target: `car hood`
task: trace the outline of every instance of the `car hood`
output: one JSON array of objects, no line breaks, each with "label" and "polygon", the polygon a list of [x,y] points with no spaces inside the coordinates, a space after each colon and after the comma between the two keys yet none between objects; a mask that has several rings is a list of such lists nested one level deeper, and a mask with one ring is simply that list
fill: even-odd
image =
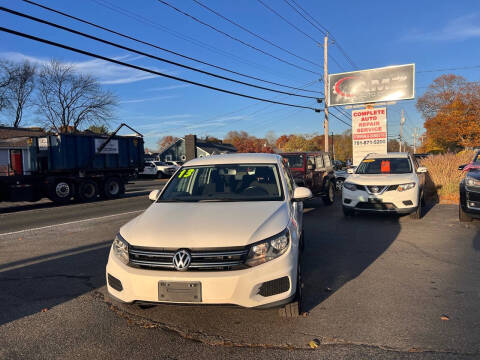
[{"label": "car hood", "polygon": [[466,176],[477,180],[480,180],[480,170],[474,169],[468,171]]},{"label": "car hood", "polygon": [[269,237],[281,232],[287,227],[289,220],[288,204],[283,201],[251,201],[249,202],[214,202],[154,203],[143,213],[123,226],[120,230],[122,237],[132,245],[137,246],[174,249],[183,248],[204,248],[245,246]]},{"label": "car hood", "polygon": [[408,174],[352,174],[348,176],[348,182],[360,185],[394,185],[407,183],[412,182],[416,182],[415,174],[412,173]]}]

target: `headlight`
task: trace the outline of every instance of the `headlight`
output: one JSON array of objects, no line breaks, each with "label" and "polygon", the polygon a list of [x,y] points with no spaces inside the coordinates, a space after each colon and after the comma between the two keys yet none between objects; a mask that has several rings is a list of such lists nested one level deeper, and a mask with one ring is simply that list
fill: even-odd
[{"label": "headlight", "polygon": [[343,187],[347,189],[348,190],[352,191],[356,191],[357,190],[357,186],[355,184],[347,182],[344,182]]},{"label": "headlight", "polygon": [[117,234],[112,244],[112,248],[113,252],[124,264],[128,264],[129,260],[128,248],[129,246],[126,240],[122,238],[121,234]]},{"label": "headlight", "polygon": [[287,251],[289,245],[290,237],[288,230],[286,229],[281,233],[263,241],[252,245],[249,252],[246,262],[246,265],[253,267],[264,263],[274,259],[280,256]]},{"label": "headlight", "polygon": [[414,188],[416,184],[413,181],[412,183],[402,184],[398,185],[397,190],[397,191],[401,192]]},{"label": "headlight", "polygon": [[468,177],[470,178],[466,178],[465,182],[467,186],[480,186],[480,180],[479,180],[472,178]]}]

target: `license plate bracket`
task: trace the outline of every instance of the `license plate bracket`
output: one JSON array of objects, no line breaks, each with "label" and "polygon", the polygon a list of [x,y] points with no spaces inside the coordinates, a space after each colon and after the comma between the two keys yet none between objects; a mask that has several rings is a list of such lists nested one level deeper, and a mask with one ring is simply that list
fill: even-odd
[{"label": "license plate bracket", "polygon": [[159,281],[158,286],[158,297],[159,301],[166,302],[202,302],[202,291],[201,282],[179,282]]},{"label": "license plate bracket", "polygon": [[368,201],[370,203],[376,204],[380,204],[382,203],[382,199],[378,198],[369,198]]}]

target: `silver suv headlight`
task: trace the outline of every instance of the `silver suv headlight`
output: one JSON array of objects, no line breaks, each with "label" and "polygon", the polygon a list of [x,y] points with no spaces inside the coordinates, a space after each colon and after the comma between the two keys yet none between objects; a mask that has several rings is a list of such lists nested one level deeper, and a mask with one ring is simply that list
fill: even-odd
[{"label": "silver suv headlight", "polygon": [[112,250],[113,252],[119,259],[121,261],[125,264],[129,264],[129,255],[128,251],[129,245],[127,241],[119,234],[117,234],[112,244]]},{"label": "silver suv headlight", "polygon": [[352,191],[356,191],[357,190],[357,186],[355,184],[348,182],[344,182],[343,187],[347,189],[348,190]]},{"label": "silver suv headlight", "polygon": [[397,186],[397,191],[401,192],[414,188],[416,184],[414,183],[416,182],[412,182],[412,183],[401,184]]},{"label": "silver suv headlight", "polygon": [[290,241],[290,235],[288,229],[285,229],[284,231],[263,241],[256,243],[251,246],[245,264],[252,267],[268,262],[280,256],[286,252],[288,248]]}]

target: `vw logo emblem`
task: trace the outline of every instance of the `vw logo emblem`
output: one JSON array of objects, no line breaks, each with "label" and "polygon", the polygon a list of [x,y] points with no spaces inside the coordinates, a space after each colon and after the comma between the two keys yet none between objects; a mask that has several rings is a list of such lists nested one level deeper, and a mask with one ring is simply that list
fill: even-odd
[{"label": "vw logo emblem", "polygon": [[187,270],[191,263],[191,256],[189,252],[187,250],[181,249],[176,252],[173,257],[173,265],[176,270],[183,271]]}]

